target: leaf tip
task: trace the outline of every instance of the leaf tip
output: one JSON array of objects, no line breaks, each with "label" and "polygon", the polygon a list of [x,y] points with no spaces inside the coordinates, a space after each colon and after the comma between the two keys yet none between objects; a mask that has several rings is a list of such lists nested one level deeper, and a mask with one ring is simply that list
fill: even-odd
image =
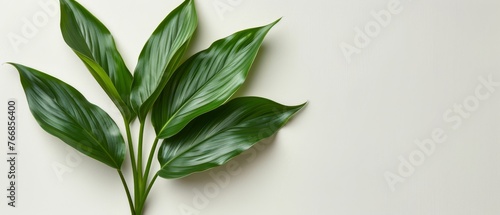
[{"label": "leaf tip", "polygon": [[310,103],[308,102],[310,101],[307,101],[299,105],[294,106],[294,108],[297,110],[295,111],[300,111],[301,110]]},{"label": "leaf tip", "polygon": [[11,62],[2,62],[2,66],[5,65],[10,65],[16,68],[17,70],[19,68],[20,64],[15,63]]},{"label": "leaf tip", "polygon": [[281,21],[282,18],[283,20],[283,17],[278,18],[275,22],[274,20],[273,24],[275,24]]},{"label": "leaf tip", "polygon": [[[181,5],[180,7],[184,7],[189,6],[187,7],[192,7],[192,9],[196,11],[195,2],[195,0],[185,0]],[[196,16],[196,13],[195,14]]]},{"label": "leaf tip", "polygon": [[281,21],[282,17],[279,18],[273,22],[267,25],[266,27],[270,28],[274,27],[277,23]]},{"label": "leaf tip", "polygon": [[2,62],[1,64],[2,66],[6,65],[10,65],[17,69],[19,72],[18,64],[11,62]]},{"label": "leaf tip", "polygon": [[280,18],[276,20],[269,24],[259,27],[263,32],[267,32],[266,33],[270,31],[270,29],[274,27],[282,18]]}]

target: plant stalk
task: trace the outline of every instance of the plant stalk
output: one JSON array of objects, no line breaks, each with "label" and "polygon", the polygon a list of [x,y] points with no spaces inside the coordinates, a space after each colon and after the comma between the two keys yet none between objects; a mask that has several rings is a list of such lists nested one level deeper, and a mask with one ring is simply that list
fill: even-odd
[{"label": "plant stalk", "polygon": [[134,150],[132,138],[131,133],[130,125],[125,119],[124,121],[125,127],[126,129],[128,146],[129,148],[129,155],[131,160],[132,170],[135,177],[136,171],[137,173],[135,154],[135,150]]},{"label": "plant stalk", "polygon": [[143,194],[141,199],[140,200],[139,204],[137,204],[136,211],[136,215],[142,215],[143,209],[149,194],[158,176],[158,172],[157,174],[155,174],[151,181],[148,185],[147,188]]},{"label": "plant stalk", "polygon": [[137,196],[138,192],[137,179],[137,167],[134,148],[133,143],[131,132],[130,125],[126,119],[124,117],[124,122],[126,130],[128,146],[129,150],[129,154],[131,162],[133,178],[134,182],[134,195],[135,201],[136,203],[138,199]]},{"label": "plant stalk", "polygon": [[[155,175],[150,183],[148,184],[149,175],[155,151],[156,151],[157,145],[159,141],[156,137],[155,140],[149,154],[148,160],[146,165],[146,169],[143,176],[141,185],[141,191],[145,191],[140,193],[143,195],[139,197],[139,203],[137,204],[136,213],[141,214],[143,210],[149,193],[158,175],[159,174],[155,174]],[[146,190],[143,189],[146,188]]]},{"label": "plant stalk", "polygon": [[158,177],[158,173],[156,173],[149,184],[145,192],[144,199],[145,201],[147,198],[147,197],[155,182]]},{"label": "plant stalk", "polygon": [[141,122],[140,126],[138,144],[137,168],[137,180],[135,181],[134,182],[137,187],[137,192],[135,193],[135,197],[136,215],[141,215],[144,207],[145,199],[143,198],[144,190],[144,180],[142,160],[143,149],[144,131],[145,123]]},{"label": "plant stalk", "polygon": [[155,138],[154,142],[151,149],[149,153],[148,159],[145,167],[145,171],[143,173],[143,149],[144,135],[145,123],[141,121],[138,140],[137,157],[135,155],[132,138],[130,126],[125,120],[125,127],[126,125],[127,138],[133,173],[134,183],[134,201],[132,201],[131,195],[125,180],[120,169],[119,174],[123,184],[126,190],[129,203],[131,209],[132,215],[142,215],[147,198],[159,174],[155,174],[151,181],[149,183],[149,176],[152,164],[152,162],[159,140],[158,138]]},{"label": "plant stalk", "polygon": [[144,173],[145,179],[144,183],[145,182],[146,184],[149,178],[150,169],[152,164],[152,159],[153,161],[154,154],[156,151],[157,145],[159,141],[159,139],[157,138],[155,138],[154,142],[150,151],[148,160],[146,166],[145,175]]},{"label": "plant stalk", "polygon": [[119,175],[123,185],[126,192],[129,205],[131,212],[132,215],[136,215],[134,208],[134,204],[132,200],[130,192],[126,181],[121,170],[119,169],[117,169],[117,171]]}]

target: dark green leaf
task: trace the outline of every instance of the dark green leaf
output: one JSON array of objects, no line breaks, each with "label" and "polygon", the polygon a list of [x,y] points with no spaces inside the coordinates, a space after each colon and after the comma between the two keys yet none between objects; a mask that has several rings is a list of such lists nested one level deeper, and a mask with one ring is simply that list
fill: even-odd
[{"label": "dark green leaf", "polygon": [[152,107],[158,96],[180,63],[181,59],[187,48],[194,32],[197,26],[197,18],[194,0],[187,0],[169,14],[156,29],[145,45],[139,57],[138,63],[134,73],[134,80],[132,85],[131,100],[132,107],[138,115],[139,119],[143,121]]},{"label": "dark green leaf", "polygon": [[199,171],[203,171],[213,167],[221,165],[263,139],[269,137],[278,131],[295,113],[301,109],[304,105],[294,106],[285,106],[263,98],[253,97],[243,97],[232,100],[218,108],[199,117],[188,124],[185,129],[169,139],[165,139],[159,151],[158,155],[161,168],[158,175],[164,178],[179,178]]},{"label": "dark green leaf", "polygon": [[84,96],[71,86],[53,77],[34,69],[17,64],[10,63],[19,71],[21,82],[25,92],[31,112],[41,127],[47,132],[59,138],[66,143],[83,153],[112,167],[119,169],[124,159],[126,149],[123,138],[118,127],[108,114],[98,107],[86,100]]},{"label": "dark green leaf", "polygon": [[169,82],[155,104],[152,114],[152,122],[157,134],[158,138],[162,139],[170,137],[177,133],[192,120],[200,115],[218,107],[227,101],[237,90],[242,85],[245,80],[264,38],[267,33],[279,20],[266,26],[240,31],[226,38],[216,41],[207,49],[193,56],[181,65]]},{"label": "dark green leaf", "polygon": [[83,62],[97,81],[119,109],[123,116],[130,122],[136,116],[129,105],[132,77],[115,45],[114,39],[108,29],[94,16],[81,5],[73,0],[60,0],[61,14],[61,21],[60,26],[63,37],[66,42]]}]

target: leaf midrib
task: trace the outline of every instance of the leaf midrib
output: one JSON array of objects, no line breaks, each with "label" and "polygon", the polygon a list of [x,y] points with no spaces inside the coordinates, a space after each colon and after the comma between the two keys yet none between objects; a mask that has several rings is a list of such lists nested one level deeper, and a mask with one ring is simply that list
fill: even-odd
[{"label": "leaf midrib", "polygon": [[[185,154],[192,149],[206,142],[214,137],[219,135],[227,131],[233,127],[238,127],[236,126],[239,124],[241,124],[241,122],[234,125],[232,125],[232,127],[227,127],[218,131],[219,132],[214,132],[214,134],[207,137],[205,137],[205,139],[197,143],[195,143],[191,146],[189,147],[181,153],[171,159],[163,165],[161,166],[161,170],[162,170],[172,162],[180,157]],[[201,135],[197,135],[195,139],[199,137]]]},{"label": "leaf midrib", "polygon": [[[166,129],[168,124],[172,121],[174,117],[176,117],[181,110],[184,109],[185,105],[187,105],[188,101],[189,101],[196,95],[213,79],[222,71],[231,65],[232,64],[228,64],[224,63],[226,65],[220,69],[216,72],[215,72],[213,76],[212,76],[204,83],[192,94],[183,103],[175,112],[164,125],[160,131],[159,133],[161,134]],[[233,96],[235,92],[233,92],[223,103],[231,98],[232,94]],[[226,63],[228,56],[229,58],[229,54],[226,54],[225,61]],[[252,60],[252,62],[254,61],[255,57],[255,55]],[[245,72],[248,73],[248,71]]]},{"label": "leaf midrib", "polygon": [[[170,55],[168,60],[164,67],[162,69],[162,74],[158,81],[157,86],[161,85],[161,83],[163,79],[167,69],[171,63],[172,58],[176,55],[179,50],[183,48],[183,46],[184,46],[189,43],[193,34],[196,29],[197,23],[193,24],[195,25],[189,24],[187,25],[189,26],[193,26],[195,27],[191,30],[188,31],[193,33],[184,34],[180,33],[176,33],[176,38],[181,36],[178,35],[186,35],[189,37],[178,47],[177,47],[175,52]],[[156,90],[158,90],[158,87],[157,89],[152,91],[146,100],[145,98],[143,102],[144,103],[139,106],[139,110],[143,109],[144,106],[151,97],[151,96],[155,94]],[[173,74],[180,64],[178,61],[178,65],[173,68],[175,68],[165,84],[167,84],[169,79],[173,76]],[[163,29],[162,31],[158,33],[158,35],[162,35]],[[179,21],[177,19],[176,25],[178,25]],[[190,16],[194,13],[189,12]],[[181,10],[180,10],[179,14],[183,11]],[[167,26],[168,22],[166,22]],[[192,9],[187,9],[190,10]],[[161,95],[161,90],[160,93]]]}]

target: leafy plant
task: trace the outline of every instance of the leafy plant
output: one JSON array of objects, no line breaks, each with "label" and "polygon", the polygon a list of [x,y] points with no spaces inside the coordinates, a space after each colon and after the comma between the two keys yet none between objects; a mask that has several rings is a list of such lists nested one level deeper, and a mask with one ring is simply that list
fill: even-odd
[{"label": "leafy plant", "polygon": [[[125,125],[126,139],[121,135],[119,127],[105,111],[88,101],[78,90],[58,79],[42,72],[19,64],[11,63],[18,71],[32,114],[43,129],[84,154],[116,169],[125,189],[132,215],[141,215],[148,195],[158,176],[167,179],[179,178],[221,165],[261,140],[274,134],[297,112],[305,105],[285,106],[264,98],[250,97],[231,98],[244,82],[266,34],[279,20],[265,26],[243,30],[213,43],[210,47],[181,62],[197,27],[197,17],[194,0],[186,0],[169,14],[159,25],[146,43],[140,55],[133,76],[127,68],[108,29],[94,16],[75,0],[60,0],[61,16],[60,26],[64,40],[80,59],[120,111]],[[156,136],[147,160],[143,158],[143,141],[146,116],[150,113]],[[134,183],[133,198],[121,169],[127,150],[126,142],[131,162]],[[131,125],[137,117],[140,124],[136,155],[131,134]],[[150,174],[153,157],[157,149],[161,168],[154,174]]]}]

